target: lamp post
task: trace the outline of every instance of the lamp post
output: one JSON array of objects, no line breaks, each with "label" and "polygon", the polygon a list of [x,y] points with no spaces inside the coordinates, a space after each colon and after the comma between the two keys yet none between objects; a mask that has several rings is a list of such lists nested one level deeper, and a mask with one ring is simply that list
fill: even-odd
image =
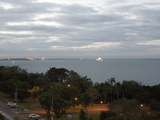
[{"label": "lamp post", "polygon": [[18,98],[18,89],[16,84],[15,93],[14,94],[16,106],[15,106],[16,108],[16,112],[18,112],[17,108]]},{"label": "lamp post", "polygon": [[140,110],[142,114],[142,118],[144,118],[145,114],[144,113],[144,104],[140,104]]},{"label": "lamp post", "polygon": [[53,110],[53,95],[51,95],[51,120],[54,120],[53,115],[54,115]]}]

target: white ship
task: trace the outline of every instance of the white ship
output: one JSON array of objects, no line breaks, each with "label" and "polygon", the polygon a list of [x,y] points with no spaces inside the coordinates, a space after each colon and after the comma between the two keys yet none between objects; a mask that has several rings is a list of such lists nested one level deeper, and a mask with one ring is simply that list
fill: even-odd
[{"label": "white ship", "polygon": [[104,60],[100,57],[99,57],[95,60],[98,62],[103,62]]},{"label": "white ship", "polygon": [[39,58],[43,61],[47,58],[44,57]]}]

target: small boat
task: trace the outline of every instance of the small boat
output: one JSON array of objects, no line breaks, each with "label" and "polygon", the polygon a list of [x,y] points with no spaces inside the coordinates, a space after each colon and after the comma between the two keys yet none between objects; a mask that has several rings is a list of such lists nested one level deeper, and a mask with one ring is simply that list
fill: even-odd
[{"label": "small boat", "polygon": [[47,58],[44,57],[39,58],[43,61]]},{"label": "small boat", "polygon": [[100,57],[99,57],[95,60],[98,62],[103,62],[103,59]]},{"label": "small boat", "polygon": [[25,59],[28,59],[26,60],[32,61],[35,59],[31,57],[29,57]]}]

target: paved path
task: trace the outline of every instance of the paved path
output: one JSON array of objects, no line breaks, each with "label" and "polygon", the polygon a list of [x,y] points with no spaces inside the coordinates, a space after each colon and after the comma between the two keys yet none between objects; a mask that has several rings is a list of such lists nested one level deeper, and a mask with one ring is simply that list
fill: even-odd
[{"label": "paved path", "polygon": [[16,110],[12,109],[7,106],[7,103],[6,103],[0,101],[0,113],[5,117],[6,117],[7,120],[14,120],[14,118],[16,115]]},{"label": "paved path", "polygon": [[14,120],[11,116],[7,114],[2,111],[0,111],[0,114],[4,116],[7,120]]}]

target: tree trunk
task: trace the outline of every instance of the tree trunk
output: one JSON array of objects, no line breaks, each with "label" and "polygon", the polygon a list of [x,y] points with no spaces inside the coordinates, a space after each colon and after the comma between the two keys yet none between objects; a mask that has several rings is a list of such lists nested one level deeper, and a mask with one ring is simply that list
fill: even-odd
[{"label": "tree trunk", "polygon": [[50,110],[47,110],[47,120],[52,120],[51,117],[51,115]]}]

